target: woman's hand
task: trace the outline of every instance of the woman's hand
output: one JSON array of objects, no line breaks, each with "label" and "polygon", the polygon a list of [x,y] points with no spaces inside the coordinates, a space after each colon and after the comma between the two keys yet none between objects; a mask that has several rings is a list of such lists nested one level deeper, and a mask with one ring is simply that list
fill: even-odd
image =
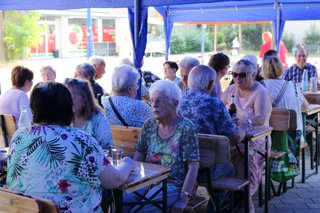
[{"label": "woman's hand", "polygon": [[179,198],[178,200],[174,202],[171,209],[171,213],[182,213],[184,209],[186,206],[186,201],[183,201]]}]

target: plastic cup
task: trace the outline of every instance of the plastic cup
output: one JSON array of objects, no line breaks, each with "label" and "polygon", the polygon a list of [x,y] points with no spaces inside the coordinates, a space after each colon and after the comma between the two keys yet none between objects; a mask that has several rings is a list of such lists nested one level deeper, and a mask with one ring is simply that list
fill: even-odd
[{"label": "plastic cup", "polygon": [[119,166],[120,164],[120,162],[123,156],[123,150],[122,146],[118,146],[120,147],[112,147],[111,151],[112,153],[113,161],[113,165],[115,166]]},{"label": "plastic cup", "polygon": [[113,159],[111,151],[111,149],[104,149],[105,155],[110,163],[112,164],[113,163]]}]

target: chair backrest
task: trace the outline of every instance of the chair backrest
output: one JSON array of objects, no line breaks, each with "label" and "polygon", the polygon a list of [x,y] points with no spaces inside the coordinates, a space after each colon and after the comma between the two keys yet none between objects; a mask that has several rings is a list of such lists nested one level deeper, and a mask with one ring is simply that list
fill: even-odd
[{"label": "chair backrest", "polygon": [[[216,163],[225,163],[230,162],[230,144],[228,138],[224,136],[203,134],[199,134],[199,140],[200,162],[200,167],[208,168],[212,168]],[[123,145],[124,155],[133,157],[135,150],[135,145],[138,139],[139,135],[141,131],[141,128],[132,127],[116,126],[111,125],[112,134],[113,138],[114,145]]]},{"label": "chair backrest", "polygon": [[277,108],[273,108],[272,111],[269,123],[272,128],[273,126],[273,130],[276,131],[289,131],[296,130],[297,126],[297,116],[295,111],[293,110],[283,109]]},{"label": "chair backrest", "polygon": [[35,213],[57,213],[59,212],[59,208],[55,205],[51,201],[46,199],[19,194],[4,188],[0,187],[0,212],[14,212]]},{"label": "chair backrest", "polygon": [[136,144],[140,134],[141,130],[141,128],[133,127],[117,126],[111,125],[112,134],[113,140],[114,145],[116,146],[123,145],[123,152],[124,156],[128,156],[133,157],[135,152],[135,144]]},{"label": "chair backrest", "polygon": [[216,135],[203,134],[199,134],[199,141],[200,163],[200,167],[205,168],[212,168],[215,164],[220,163],[227,163],[231,161],[230,152],[230,144],[229,140],[226,136]]},{"label": "chair backrest", "polygon": [[307,100],[309,103],[310,104],[320,104],[320,94],[318,93],[305,93],[304,95]]},{"label": "chair backrest", "polygon": [[0,146],[8,147],[10,141],[12,137],[16,130],[16,122],[14,116],[9,114],[0,114],[0,122],[1,126],[0,131]]}]

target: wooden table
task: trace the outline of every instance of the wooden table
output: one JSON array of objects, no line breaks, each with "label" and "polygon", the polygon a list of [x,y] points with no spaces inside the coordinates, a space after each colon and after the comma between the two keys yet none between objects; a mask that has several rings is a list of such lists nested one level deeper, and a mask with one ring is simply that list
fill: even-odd
[{"label": "wooden table", "polygon": [[[167,212],[167,179],[171,168],[155,164],[148,163],[135,161],[134,164],[134,170],[130,174],[128,179],[126,183],[114,190],[115,199],[116,207],[116,212],[123,212],[123,206],[134,205],[138,205],[142,208],[145,204],[151,204],[160,208],[163,212]],[[148,199],[143,195],[136,192],[138,190],[150,186],[150,185],[160,183],[158,182],[162,182],[162,186],[163,200],[161,201],[152,201]],[[123,201],[123,193],[133,193],[138,194],[138,196],[142,197],[142,201],[138,202],[134,202],[128,203]],[[162,204],[162,208],[160,205],[157,204]]]},{"label": "wooden table", "polygon": [[[309,177],[314,174],[318,174],[318,163],[319,165],[318,157],[319,153],[318,134],[318,115],[320,111],[320,105],[316,104],[310,104],[308,108],[304,111],[302,112],[303,126],[303,134],[306,141],[306,127],[308,126],[312,126],[315,130],[315,134],[316,138],[315,143],[316,141],[315,154],[315,173],[310,174],[307,178],[305,172],[305,148],[302,149],[302,183],[305,183],[305,180]],[[313,169],[313,154],[312,155],[311,153],[311,169]],[[313,153],[313,151],[312,141],[310,141],[311,145],[310,146],[310,151]],[[313,94],[311,93],[307,93],[308,95]],[[320,94],[319,92],[319,96],[320,98]]]},{"label": "wooden table", "polygon": [[[270,136],[271,133],[273,129],[272,127],[258,126],[253,126],[251,130],[247,131],[246,135],[245,144],[245,158],[244,162],[245,170],[245,179],[249,179],[249,145],[250,141],[262,138],[266,138],[266,137]],[[270,186],[269,179],[270,174],[269,169],[269,148],[268,139],[266,139],[266,150],[264,155],[265,159],[265,208],[265,212],[269,212],[268,211],[269,190]],[[245,207],[245,212],[249,212],[249,204],[246,200]],[[245,197],[249,197],[249,189],[246,189],[245,192],[248,195]]]}]

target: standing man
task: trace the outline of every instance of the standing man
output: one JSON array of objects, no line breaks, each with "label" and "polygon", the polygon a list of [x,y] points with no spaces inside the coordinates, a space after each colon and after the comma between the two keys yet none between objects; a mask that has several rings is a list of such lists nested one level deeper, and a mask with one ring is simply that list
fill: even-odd
[{"label": "standing man", "polygon": [[[272,34],[269,32],[264,32],[262,35],[263,44],[261,45],[259,57],[262,59],[263,59],[265,52],[266,52],[271,49],[272,43]],[[279,51],[279,55],[280,59],[283,64],[284,68],[288,68],[288,65],[286,61],[287,54],[288,52],[283,41],[280,41]]]},{"label": "standing man", "polygon": [[198,65],[200,65],[200,63],[197,58],[187,56],[182,59],[179,64],[180,70],[181,80],[180,80],[176,83],[182,94],[184,94],[188,89],[187,85],[189,72],[190,72],[192,68]]},{"label": "standing man", "polygon": [[308,78],[309,82],[311,77],[316,77],[318,80],[318,77],[317,70],[315,66],[308,63],[307,64],[308,53],[306,49],[302,47],[301,46],[295,53],[295,57],[296,63],[286,70],[285,71],[283,75],[283,78],[286,80],[290,80],[296,83],[300,83],[302,81],[302,77],[304,70],[307,70],[308,74]]},{"label": "standing man", "polygon": [[96,80],[101,79],[105,72],[105,68],[106,66],[105,62],[103,58],[98,56],[93,56],[89,58],[88,62],[95,68],[96,72],[94,76],[95,81]]}]

